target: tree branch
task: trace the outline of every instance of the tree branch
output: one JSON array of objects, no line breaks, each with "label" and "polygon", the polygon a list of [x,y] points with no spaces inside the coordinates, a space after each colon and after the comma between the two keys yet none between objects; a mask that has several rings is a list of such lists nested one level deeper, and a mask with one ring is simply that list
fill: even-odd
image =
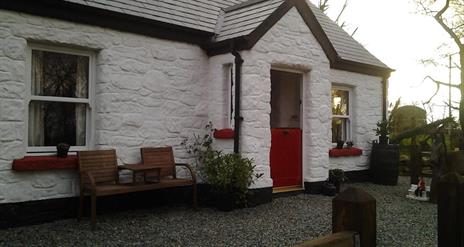
[{"label": "tree branch", "polygon": [[339,20],[342,15],[344,12],[347,6],[348,2],[348,0],[345,0],[344,5],[343,4],[342,8],[339,13],[335,21],[337,23],[339,23]]},{"label": "tree branch", "polygon": [[455,84],[451,84],[440,81],[437,80],[430,76],[426,76],[424,79],[424,81],[428,79],[432,80],[435,84],[440,85],[442,85],[455,88],[459,89],[459,85]]},{"label": "tree branch", "polygon": [[461,50],[464,50],[464,46],[461,42],[460,39],[455,32],[453,32],[452,28],[449,27],[444,21],[442,17],[444,13],[448,10],[450,3],[451,0],[446,0],[444,7],[434,15],[435,20],[439,23],[442,27],[451,37]]}]

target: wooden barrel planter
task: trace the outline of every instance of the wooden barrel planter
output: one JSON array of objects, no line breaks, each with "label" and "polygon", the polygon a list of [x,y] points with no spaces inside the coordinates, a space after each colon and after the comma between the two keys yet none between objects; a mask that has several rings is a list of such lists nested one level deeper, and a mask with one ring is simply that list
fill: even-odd
[{"label": "wooden barrel planter", "polygon": [[397,185],[399,173],[399,145],[395,144],[384,144],[374,143],[371,153],[370,162],[370,176],[373,183],[385,185]]}]

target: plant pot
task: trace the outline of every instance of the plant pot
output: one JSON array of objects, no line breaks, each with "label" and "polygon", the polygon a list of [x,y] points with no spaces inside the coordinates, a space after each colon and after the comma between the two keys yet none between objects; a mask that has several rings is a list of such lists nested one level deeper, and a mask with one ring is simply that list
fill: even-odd
[{"label": "plant pot", "polygon": [[389,140],[390,139],[386,136],[381,136],[383,135],[379,136],[379,144],[384,144],[384,145],[388,144]]},{"label": "plant pot", "polygon": [[66,158],[68,154],[69,148],[70,150],[70,145],[69,145],[65,143],[61,143],[57,145],[57,157],[64,158]]},{"label": "plant pot", "polygon": [[215,206],[218,210],[226,212],[234,210],[236,208],[235,203],[235,199],[233,194],[229,192],[216,192],[215,197]]},{"label": "plant pot", "polygon": [[372,182],[377,184],[388,185],[397,185],[399,173],[399,145],[395,144],[386,144],[374,143],[371,153],[370,160],[370,177]]},{"label": "plant pot", "polygon": [[327,196],[335,196],[337,192],[336,191],[336,186],[333,184],[329,182],[324,182],[322,185],[322,193]]},{"label": "plant pot", "polygon": [[336,189],[336,192],[337,194],[340,193],[341,182],[337,181],[333,181],[332,183],[333,183]]}]

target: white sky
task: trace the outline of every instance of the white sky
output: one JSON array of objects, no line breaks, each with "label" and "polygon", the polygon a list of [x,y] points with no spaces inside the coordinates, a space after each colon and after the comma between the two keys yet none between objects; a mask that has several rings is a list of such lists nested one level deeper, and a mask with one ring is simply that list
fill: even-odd
[{"label": "white sky", "polygon": [[[430,75],[441,81],[448,82],[448,69],[444,67],[425,66],[420,63],[420,59],[435,58],[440,54],[436,49],[450,38],[431,17],[423,16],[417,13],[415,4],[410,0],[349,0],[348,6],[341,19],[348,24],[348,30],[353,30],[358,26],[358,30],[353,37],[362,44],[374,55],[396,71],[390,76],[389,101],[394,103],[400,96],[402,104],[414,104],[422,107],[422,103],[429,99],[434,94],[436,86],[432,81],[424,81],[425,76]],[[448,100],[448,87],[441,87],[439,93],[433,100],[434,106],[429,120],[436,120],[448,115],[448,110],[443,107]],[[333,20],[336,16],[345,0],[331,0],[329,14]],[[453,94],[453,101],[459,100],[459,93],[457,89]],[[458,71],[453,71],[454,84],[459,76]],[[311,0],[315,5],[319,0]],[[447,64],[448,58],[441,62]]]}]

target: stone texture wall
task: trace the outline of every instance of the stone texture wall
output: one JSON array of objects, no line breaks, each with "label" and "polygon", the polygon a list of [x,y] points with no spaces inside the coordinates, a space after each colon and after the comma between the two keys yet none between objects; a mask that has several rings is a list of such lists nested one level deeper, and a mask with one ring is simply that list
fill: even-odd
[{"label": "stone texture wall", "polygon": [[26,144],[25,137],[27,132],[25,124],[27,107],[26,98],[26,72],[26,52],[28,42],[44,43],[52,46],[77,47],[94,51],[96,58],[95,100],[96,104],[93,125],[95,131],[94,142],[96,148],[116,148],[120,164],[140,161],[139,148],[143,146],[158,146],[171,145],[175,146],[175,156],[181,160],[187,157],[180,144],[183,138],[203,127],[208,122],[208,105],[206,101],[205,79],[208,69],[208,58],[200,47],[188,44],[146,37],[112,30],[6,11],[0,11],[0,203],[74,196],[78,193],[77,188],[78,184],[76,171],[15,172],[11,170],[12,160],[26,156]]},{"label": "stone texture wall", "polygon": [[[272,186],[270,175],[269,155],[271,143],[270,122],[270,93],[271,89],[270,74],[271,69],[280,69],[298,72],[303,74],[302,98],[303,158],[303,181],[308,182],[324,181],[327,177],[329,168],[341,168],[348,171],[366,169],[370,147],[369,142],[374,139],[372,130],[381,116],[381,78],[330,69],[330,64],[321,47],[306,25],[296,9],[292,9],[274,26],[269,30],[251,50],[241,52],[245,61],[243,69],[242,102],[242,109],[241,113],[244,118],[241,136],[241,149],[242,153],[254,159],[257,165],[257,173],[264,173],[263,178],[256,182],[254,187],[263,187]],[[360,157],[329,159],[328,150],[332,147],[331,140],[331,106],[330,91],[332,85],[343,85],[353,88],[353,108],[355,109],[352,126],[353,141],[366,152]]]},{"label": "stone texture wall", "polygon": [[[77,195],[77,172],[71,171],[15,172],[11,170],[12,160],[26,156],[26,93],[29,89],[26,85],[26,54],[28,42],[49,44],[54,46],[75,47],[94,51],[96,57],[95,102],[93,127],[95,131],[94,142],[96,148],[116,148],[120,164],[140,161],[139,150],[141,146],[174,145],[176,159],[181,162],[190,160],[180,144],[183,138],[199,131],[211,120],[216,128],[230,127],[224,121],[225,89],[223,65],[234,63],[234,56],[227,54],[208,58],[200,48],[193,45],[147,37],[96,27],[0,10],[0,203],[4,203],[72,196]],[[273,186],[270,176],[269,154],[271,142],[270,121],[270,69],[281,69],[297,71],[303,74],[302,103],[303,153],[303,180],[309,182],[326,180],[330,168],[339,167],[345,170],[365,169],[368,150],[363,157],[329,159],[330,137],[330,90],[333,82],[353,87],[356,111],[353,133],[355,144],[366,150],[370,149],[367,142],[373,139],[373,129],[381,114],[381,94],[380,79],[331,69],[327,57],[295,8],[274,25],[251,50],[241,52],[244,60],[242,80],[242,101],[241,114],[244,118],[241,135],[241,152],[248,157],[253,158],[257,166],[256,173],[265,173],[252,187],[257,188]],[[216,147],[232,152],[233,139],[216,141]]]},{"label": "stone texture wall", "polygon": [[363,150],[363,155],[354,157],[344,157],[330,158],[330,169],[339,168],[348,171],[352,171],[369,169],[369,157],[371,149],[371,145],[372,141],[377,139],[373,130],[376,128],[376,122],[382,119],[382,82],[381,78],[377,77],[336,70],[331,70],[331,82],[335,85],[339,85],[351,88],[352,96],[352,127],[351,131],[353,139],[354,145]]},{"label": "stone texture wall", "polygon": [[330,67],[329,62],[321,47],[295,8],[293,8],[261,38],[252,50],[242,52],[245,61],[243,71],[242,100],[242,114],[244,118],[242,136],[242,152],[254,158],[258,165],[257,170],[266,175],[254,186],[273,186],[270,176],[269,155],[271,143],[270,120],[270,94],[271,90],[270,69],[290,69],[303,73],[302,114],[301,118],[303,130],[303,181],[315,181],[324,180],[329,166],[327,151],[330,146],[328,137],[330,129],[329,118],[330,109],[329,105],[330,99]]}]

